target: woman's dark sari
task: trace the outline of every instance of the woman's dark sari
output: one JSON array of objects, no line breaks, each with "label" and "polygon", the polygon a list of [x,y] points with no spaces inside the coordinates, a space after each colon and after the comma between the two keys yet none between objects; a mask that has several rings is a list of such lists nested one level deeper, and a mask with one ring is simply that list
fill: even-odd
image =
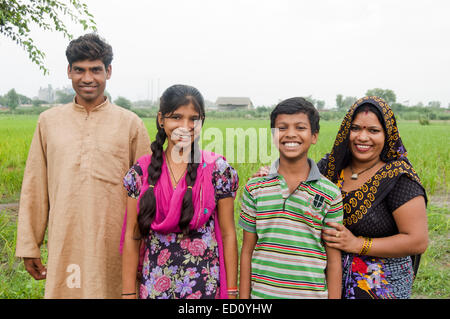
[{"label": "woman's dark sari", "polygon": [[[321,173],[341,188],[343,180],[342,171],[349,163],[351,155],[348,147],[351,123],[355,110],[364,104],[370,104],[376,107],[384,120],[382,124],[385,130],[385,144],[380,156],[381,160],[386,164],[375,173],[367,182],[357,189],[347,193],[342,190],[344,211],[344,225],[356,236],[377,238],[395,235],[398,231],[392,212],[403,203],[417,196],[423,195],[426,201],[426,195],[417,174],[408,160],[406,150],[400,138],[395,118],[391,109],[382,99],[375,97],[365,97],[355,102],[346,115],[341,125],[331,152],[324,157],[318,164]],[[382,258],[343,253],[343,298],[410,298],[412,283],[418,268],[420,256],[410,256],[399,258]]]}]

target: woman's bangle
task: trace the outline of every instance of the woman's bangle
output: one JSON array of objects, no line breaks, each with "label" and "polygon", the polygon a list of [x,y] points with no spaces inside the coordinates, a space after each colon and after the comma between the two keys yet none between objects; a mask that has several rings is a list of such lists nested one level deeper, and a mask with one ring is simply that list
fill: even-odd
[{"label": "woman's bangle", "polygon": [[136,291],[135,293],[123,293],[120,295],[125,296],[132,295],[136,295]]},{"label": "woman's bangle", "polygon": [[359,255],[365,255],[367,247],[368,242],[366,237],[363,238],[362,236],[361,239],[362,238],[364,239],[363,244],[359,253]]},{"label": "woman's bangle", "polygon": [[364,240],[363,245],[359,253],[359,255],[367,255],[371,247],[373,242],[373,238],[364,237]]}]

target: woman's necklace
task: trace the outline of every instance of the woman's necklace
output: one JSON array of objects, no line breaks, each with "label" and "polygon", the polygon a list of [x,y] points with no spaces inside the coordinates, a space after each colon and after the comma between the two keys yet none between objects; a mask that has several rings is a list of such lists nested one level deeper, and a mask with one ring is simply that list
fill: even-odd
[{"label": "woman's necklace", "polygon": [[379,161],[376,162],[371,166],[365,169],[358,173],[355,173],[353,170],[352,166],[350,164],[350,169],[352,174],[351,177],[352,180],[357,180],[360,174],[361,174],[367,171],[372,168],[377,164],[378,164]]},{"label": "woman's necklace", "polygon": [[179,181],[184,174],[187,168],[187,166],[184,170],[178,179],[176,179],[171,167],[170,162],[167,156],[167,152],[166,155],[166,161],[169,168],[169,169],[171,176],[175,183],[175,186],[173,188],[175,189],[178,184]]}]

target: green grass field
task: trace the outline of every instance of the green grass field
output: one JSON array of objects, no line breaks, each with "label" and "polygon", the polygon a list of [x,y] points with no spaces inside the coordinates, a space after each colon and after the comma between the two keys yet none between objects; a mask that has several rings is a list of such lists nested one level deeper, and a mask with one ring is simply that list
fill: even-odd
[{"label": "green grass field", "polygon": [[[448,179],[450,146],[450,122],[436,122],[424,127],[415,122],[398,122],[399,126],[400,134],[408,151],[408,157],[419,175],[431,200],[428,209],[430,244],[422,259],[420,270],[413,289],[413,298],[450,298],[449,246],[449,223],[450,211],[448,207],[448,196],[450,183]],[[43,298],[44,282],[36,282],[25,271],[22,264],[14,257],[17,209],[4,204],[18,202],[23,173],[28,151],[36,124],[37,116],[16,115],[16,116],[0,115],[0,298]],[[222,150],[207,147],[213,145],[217,138],[222,137],[224,142],[231,139],[231,135],[227,135],[227,128],[243,128],[239,135],[249,129],[256,128],[269,128],[269,120],[223,120],[207,119],[202,132],[210,132],[213,137],[204,136],[203,147],[223,154],[238,172],[241,187],[262,164],[258,162],[248,164],[249,154],[256,146],[247,139],[236,143],[232,152],[227,152],[225,145]],[[318,144],[310,148],[310,157],[317,161],[330,150],[340,123],[322,121]],[[152,139],[155,134],[155,119],[143,119]],[[236,222],[239,213],[240,199],[242,188],[240,188],[235,203]],[[244,161],[239,161],[238,154],[245,153]],[[45,245],[42,250],[45,262],[46,251]],[[240,230],[237,237],[240,243],[242,234]],[[266,136],[267,141],[270,141],[270,136]]]}]

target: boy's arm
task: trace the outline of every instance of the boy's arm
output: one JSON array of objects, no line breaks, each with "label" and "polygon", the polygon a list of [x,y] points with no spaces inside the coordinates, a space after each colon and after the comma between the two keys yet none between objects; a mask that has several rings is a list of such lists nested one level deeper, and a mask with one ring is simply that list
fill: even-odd
[{"label": "boy's arm", "polygon": [[252,233],[245,230],[243,230],[243,241],[241,250],[240,265],[240,277],[239,294],[241,299],[250,299],[251,283],[251,262],[253,251],[257,241],[257,237],[256,233]]},{"label": "boy's arm", "polygon": [[328,290],[328,299],[341,299],[342,281],[342,269],[341,254],[340,250],[332,248],[326,246],[327,262],[326,274],[326,278]]}]

